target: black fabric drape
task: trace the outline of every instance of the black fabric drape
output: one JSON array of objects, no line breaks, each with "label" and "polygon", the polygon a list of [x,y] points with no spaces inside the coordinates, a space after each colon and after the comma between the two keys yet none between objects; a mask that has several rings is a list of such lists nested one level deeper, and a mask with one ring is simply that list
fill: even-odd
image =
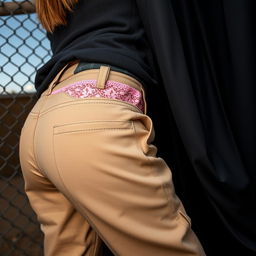
[{"label": "black fabric drape", "polygon": [[192,219],[193,228],[199,237],[208,255],[229,255],[232,251],[238,255],[256,255],[256,205],[255,181],[256,153],[255,126],[255,101],[256,63],[255,44],[256,4],[253,0],[136,0],[144,27],[153,53],[152,65],[158,75],[159,84],[157,88],[152,88],[148,93],[149,114],[154,122],[156,133],[155,143],[159,149],[158,155],[166,160],[173,172],[176,189]]}]

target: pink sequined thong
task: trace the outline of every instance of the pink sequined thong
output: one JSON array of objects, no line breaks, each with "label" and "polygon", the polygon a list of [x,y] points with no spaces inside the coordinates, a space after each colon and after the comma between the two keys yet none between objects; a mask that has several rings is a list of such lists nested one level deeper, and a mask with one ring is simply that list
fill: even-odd
[{"label": "pink sequined thong", "polygon": [[140,109],[144,114],[144,103],[142,93],[138,90],[126,84],[112,80],[108,80],[105,85],[104,89],[97,88],[96,85],[97,80],[82,80],[66,86],[52,92],[51,94],[56,94],[62,92],[66,93],[73,97],[79,98],[94,97],[99,97],[116,99],[124,101],[134,105]]}]

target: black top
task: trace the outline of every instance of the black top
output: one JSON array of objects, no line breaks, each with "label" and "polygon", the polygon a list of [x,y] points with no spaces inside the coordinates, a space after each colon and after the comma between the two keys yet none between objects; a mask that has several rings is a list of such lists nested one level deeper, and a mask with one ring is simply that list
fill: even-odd
[{"label": "black top", "polygon": [[35,86],[38,97],[48,87],[50,82],[68,61],[76,59],[83,61],[104,63],[125,69],[136,76],[139,81],[144,85],[145,91],[150,86],[156,83],[154,70],[149,63],[153,63],[151,53],[145,36],[143,27],[138,14],[135,0],[127,0],[123,1],[111,0],[82,0],[74,7],[74,11],[68,14],[67,18],[68,22],[67,26],[57,26],[53,33],[48,33],[47,35],[51,43],[51,47],[53,54],[52,58],[41,68],[38,70],[35,81]]}]

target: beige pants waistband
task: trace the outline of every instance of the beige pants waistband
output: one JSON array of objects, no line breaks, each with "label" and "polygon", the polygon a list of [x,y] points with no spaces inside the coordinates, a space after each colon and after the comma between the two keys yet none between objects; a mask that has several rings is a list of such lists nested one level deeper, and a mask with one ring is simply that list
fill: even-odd
[{"label": "beige pants waistband", "polygon": [[[108,66],[101,66],[100,69],[90,69],[82,71],[78,73],[74,74],[74,72],[79,63],[74,63],[72,62],[68,64],[58,73],[49,86],[43,93],[42,95],[50,95],[54,91],[63,87],[69,84],[82,80],[97,80],[97,82],[102,89],[104,88],[104,83],[108,80],[112,80],[126,84],[144,93],[143,86],[139,81],[132,77],[128,75],[121,72],[114,71]],[[103,88],[102,86],[103,83]]]}]

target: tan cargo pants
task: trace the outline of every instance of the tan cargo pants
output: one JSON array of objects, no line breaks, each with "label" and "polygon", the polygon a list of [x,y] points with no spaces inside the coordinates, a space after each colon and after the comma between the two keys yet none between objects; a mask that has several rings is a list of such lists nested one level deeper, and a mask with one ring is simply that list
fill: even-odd
[{"label": "tan cargo pants", "polygon": [[141,84],[133,78],[123,73],[110,70],[109,73],[98,71],[101,69],[92,69],[73,74],[76,64],[65,70],[62,70],[44,93],[40,97],[28,116],[22,130],[20,140],[20,161],[25,183],[25,190],[32,206],[38,217],[44,235],[44,253],[48,256],[55,256],[102,255],[101,246],[103,240],[114,255],[127,256],[174,256],[204,255],[201,245],[191,228],[191,222],[174,190],[171,171],[164,160],[156,156],[157,148],[151,143],[154,139],[154,130],[151,118],[132,104],[120,100],[105,98],[73,98],[65,93],[51,94],[51,92],[75,81],[87,79],[97,79],[103,86],[107,79],[120,81],[138,89],[142,90],[146,106],[145,93]]}]

